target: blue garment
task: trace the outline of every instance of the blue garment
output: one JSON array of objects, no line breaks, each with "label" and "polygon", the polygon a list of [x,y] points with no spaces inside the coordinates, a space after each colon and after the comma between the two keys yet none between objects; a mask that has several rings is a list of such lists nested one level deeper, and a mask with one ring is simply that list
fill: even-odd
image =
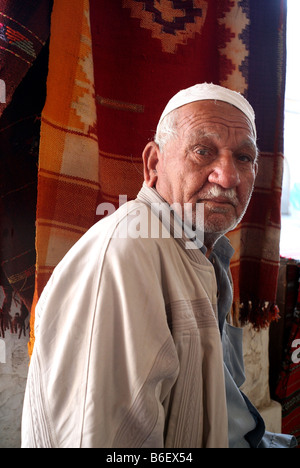
[{"label": "blue garment", "polygon": [[294,437],[281,434],[273,434],[266,432],[264,422],[257,410],[248,399],[239,389],[245,380],[243,353],[243,330],[232,326],[227,323],[226,318],[230,312],[233,298],[232,289],[228,274],[230,261],[234,251],[227,238],[222,236],[217,242],[209,258],[215,270],[218,288],[218,313],[219,327],[222,340],[224,359],[224,367],[228,417],[229,448],[287,448],[296,446],[296,441]]}]

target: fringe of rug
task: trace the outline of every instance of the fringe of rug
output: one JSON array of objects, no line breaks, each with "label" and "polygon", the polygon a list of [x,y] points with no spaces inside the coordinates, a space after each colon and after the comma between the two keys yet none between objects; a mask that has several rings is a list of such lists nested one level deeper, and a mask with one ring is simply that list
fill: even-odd
[{"label": "fringe of rug", "polygon": [[280,318],[280,312],[278,307],[275,303],[271,303],[267,301],[257,300],[247,300],[242,302],[237,301],[233,303],[233,320],[235,325],[244,326],[248,324],[252,325],[254,329],[258,331],[262,329],[268,328],[273,321],[278,321]]}]

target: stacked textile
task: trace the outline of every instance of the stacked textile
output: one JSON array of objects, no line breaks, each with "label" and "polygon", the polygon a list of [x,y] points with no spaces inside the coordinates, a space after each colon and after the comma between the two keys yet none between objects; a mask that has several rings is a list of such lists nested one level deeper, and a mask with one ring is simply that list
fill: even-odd
[{"label": "stacked textile", "polygon": [[[282,405],[282,429],[284,433],[294,435],[297,439],[300,448],[300,285],[300,262],[289,259],[281,259],[281,266],[284,276],[284,280],[280,286],[279,291],[283,288],[284,298],[284,305],[282,312],[283,323],[281,333],[282,348],[283,352],[281,361],[280,370],[274,396]],[[274,349],[278,343],[278,339],[274,340],[271,333],[271,345]]]}]

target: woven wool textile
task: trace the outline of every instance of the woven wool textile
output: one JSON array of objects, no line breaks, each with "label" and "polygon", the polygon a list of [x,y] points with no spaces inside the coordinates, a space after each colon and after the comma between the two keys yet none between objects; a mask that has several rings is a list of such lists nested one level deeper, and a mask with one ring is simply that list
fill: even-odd
[{"label": "woven wool textile", "polygon": [[277,391],[277,396],[282,406],[282,429],[284,433],[293,435],[297,438],[298,444],[298,448],[300,448],[300,321],[299,321],[293,325],[288,346],[288,351],[286,357],[286,364],[282,372]]},{"label": "woven wool textile", "polygon": [[[284,355],[274,397],[282,404],[282,429],[284,433],[293,435],[297,438],[298,444],[298,448],[300,448],[300,285],[300,263],[291,260],[287,262],[286,278],[287,282],[286,303],[285,325],[284,332]],[[295,291],[297,298],[295,301]]]},{"label": "woven wool textile", "polygon": [[195,83],[205,81],[218,83],[242,93],[249,99],[256,111],[259,147],[261,152],[255,192],[247,215],[241,225],[229,236],[236,251],[232,264],[232,272],[234,283],[236,316],[241,308],[243,323],[249,319],[258,328],[267,324],[276,316],[275,299],[279,260],[280,208],[283,157],[282,152],[283,108],[285,65],[284,49],[286,8],[285,2],[281,0],[261,2],[255,1],[149,1],[127,0],[112,2],[108,7],[106,2],[91,0],[91,10],[97,108],[100,164],[101,201],[117,203],[119,194],[125,193],[131,198],[135,197],[142,180],[141,152],[146,141],[153,137],[153,133],[160,115],[168,99],[179,90]]},{"label": "woven wool textile", "polygon": [[286,0],[275,0],[262,3],[258,1],[238,2],[245,6],[250,25],[241,35],[246,38],[248,54],[241,68],[247,77],[248,88],[245,93],[255,110],[258,135],[258,145],[260,152],[259,169],[253,197],[242,223],[229,237],[236,250],[231,266],[235,288],[235,306],[242,304],[241,313],[243,323],[248,320],[258,328],[265,326],[277,316],[278,311],[274,303],[276,298],[276,290],[279,266],[280,212],[283,163],[283,118],[284,106],[286,47]]},{"label": "woven wool textile", "polygon": [[51,0],[42,0],[38,2],[31,0],[25,0],[21,2],[14,0],[0,0],[0,78],[5,84],[5,102],[0,102],[0,115],[10,102],[15,90],[30,68],[40,52],[49,36],[49,15],[51,8]]},{"label": "woven wool textile", "polygon": [[[39,139],[40,115],[45,99],[45,84],[48,60],[46,43],[50,30],[50,15],[52,4],[51,0],[43,0],[38,3],[28,0],[21,2],[0,0],[0,77],[1,81],[0,112],[0,216],[1,220],[0,231],[0,337],[5,338],[7,331],[25,333],[25,322],[30,310],[34,289],[35,265],[35,231],[37,167]],[[19,305],[14,314],[11,309],[12,304]]]},{"label": "woven wool textile", "polygon": [[[33,308],[44,286],[56,265],[70,248],[95,221],[96,205],[99,190],[98,151],[96,128],[96,110],[94,98],[93,73],[93,66],[89,20],[89,2],[85,0],[80,1],[58,0],[53,5],[48,79],[47,84],[47,100],[42,114],[38,184],[38,195],[36,229],[36,246],[37,254],[36,277],[36,287]],[[33,343],[33,326],[31,327],[31,343]],[[31,315],[31,324],[33,325],[34,314]]]},{"label": "woven wool textile", "polygon": [[[256,111],[259,142],[261,152],[259,173],[253,198],[247,216],[238,228],[229,236],[236,251],[232,265],[237,316],[240,309],[245,312],[243,321],[249,320],[257,327],[264,326],[276,316],[275,301],[279,260],[280,204],[283,159],[282,152],[282,126],[285,58],[284,53],[286,6],[286,0],[267,0],[263,3],[257,0],[176,0],[116,0],[109,2],[102,0],[76,0],[71,4],[66,0],[55,0],[53,6],[47,103],[43,112],[39,178],[37,223],[37,277],[36,300],[57,263],[72,245],[100,216],[96,216],[96,207],[101,203],[111,203],[118,208],[119,195],[126,195],[129,200],[136,197],[143,180],[141,153],[146,143],[152,138],[160,115],[167,101],[180,89],[205,81],[223,85],[243,93],[249,100]],[[89,7],[91,26],[89,30]]]}]

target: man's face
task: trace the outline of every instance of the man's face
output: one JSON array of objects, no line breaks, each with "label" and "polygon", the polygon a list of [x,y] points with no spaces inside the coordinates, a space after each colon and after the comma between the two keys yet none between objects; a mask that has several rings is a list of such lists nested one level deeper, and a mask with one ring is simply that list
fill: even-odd
[{"label": "man's face", "polygon": [[248,205],[252,193],[257,170],[257,151],[254,134],[248,118],[238,109],[226,103],[218,101],[200,101],[183,106],[177,110],[177,132],[178,136],[169,141],[165,146],[162,153],[158,150],[157,160],[153,177],[145,178],[149,186],[155,186],[158,192],[169,204],[178,203],[182,206],[186,203],[191,203],[195,212],[196,203],[204,203],[204,230],[206,234],[211,233],[216,238],[234,228],[242,217]]}]

